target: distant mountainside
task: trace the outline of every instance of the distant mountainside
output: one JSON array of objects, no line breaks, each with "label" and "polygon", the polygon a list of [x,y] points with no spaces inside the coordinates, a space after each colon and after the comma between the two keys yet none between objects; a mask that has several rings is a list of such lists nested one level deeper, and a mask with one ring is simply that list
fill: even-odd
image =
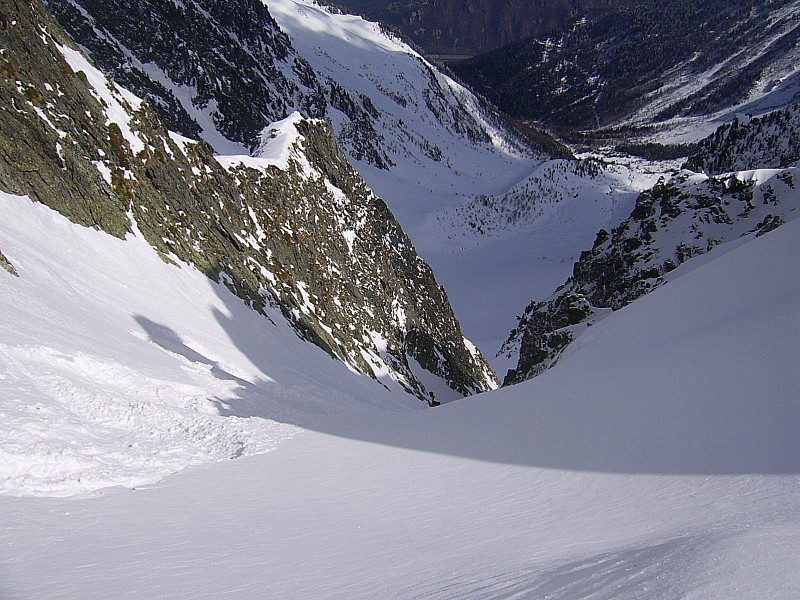
[{"label": "distant mountainside", "polygon": [[618,6],[605,13],[580,21],[564,34],[532,37],[478,57],[451,65],[453,70],[466,82],[512,116],[544,122],[553,127],[589,129],[622,125],[646,126],[694,116],[721,115],[733,109],[758,114],[787,105],[800,89],[800,4],[794,0],[769,0],[757,3],[744,0],[703,0],[692,2],[681,0],[644,0],[634,4]]},{"label": "distant mountainside", "polygon": [[[338,65],[338,73],[325,73],[313,65],[315,52],[328,53],[323,47],[301,55],[271,12],[303,11],[309,18],[321,11],[318,7],[275,0],[265,3],[258,0],[202,0],[175,3],[169,0],[138,2],[83,0],[47,0],[52,13],[106,74],[150,103],[168,127],[189,138],[206,140],[219,154],[248,153],[257,145],[260,132],[267,123],[285,118],[295,110],[310,118],[327,118],[334,126],[338,140],[351,159],[386,170],[411,152],[441,162],[442,149],[437,138],[465,139],[474,144],[490,145],[491,137],[504,136],[513,144],[521,143],[486,107],[482,107],[464,90],[460,90],[403,44],[389,39],[369,23],[357,24],[353,34],[369,36],[365,41],[377,52],[390,52],[398,61],[382,72],[371,65],[350,64],[354,57],[327,55],[328,62]],[[359,74],[372,80],[368,90],[356,89],[343,78]],[[419,138],[419,121],[425,119],[433,141]]]},{"label": "distant mountainside", "polygon": [[167,131],[150,105],[109,81],[84,58],[38,0],[20,0],[4,8],[0,40],[4,51],[0,68],[0,187],[6,192],[25,196],[51,207],[81,225],[96,228],[121,238],[137,230],[166,261],[185,261],[228,288],[255,310],[263,313],[266,306],[278,307],[297,333],[361,373],[389,378],[420,398],[428,396],[425,382],[434,374],[461,396],[494,387],[494,375],[477,350],[463,338],[446,296],[384,203],[373,194],[347,160],[326,123],[294,115],[263,130],[255,156],[215,157],[207,145]]},{"label": "distant mountainside", "polygon": [[[800,217],[800,164],[794,144],[800,130],[796,106],[745,123],[738,121],[720,128],[716,134],[699,143],[700,151],[689,160],[688,167],[718,174],[711,177],[684,170],[641,194],[629,217],[610,231],[600,229],[591,250],[584,251],[574,266],[572,276],[547,299],[530,303],[506,343],[503,351],[518,358],[518,365],[506,375],[505,384],[513,384],[537,375],[554,364],[568,345],[611,310],[616,310],[669,281],[671,272],[687,261],[746,236],[766,234],[789,220]],[[730,173],[728,167],[743,169]]]},{"label": "distant mountainside", "polygon": [[395,28],[430,55],[457,56],[470,56],[483,53],[531,36],[546,36],[571,24],[581,17],[601,14],[617,6],[632,4],[630,0],[367,0],[326,0],[325,3]]},{"label": "distant mountainside", "polygon": [[737,117],[729,124],[722,126],[711,136],[698,143],[695,152],[689,157],[686,167],[695,171],[715,174],[756,169],[763,165],[770,165],[776,167],[787,167],[800,160],[800,104],[796,103],[786,109],[772,112],[756,118]]}]

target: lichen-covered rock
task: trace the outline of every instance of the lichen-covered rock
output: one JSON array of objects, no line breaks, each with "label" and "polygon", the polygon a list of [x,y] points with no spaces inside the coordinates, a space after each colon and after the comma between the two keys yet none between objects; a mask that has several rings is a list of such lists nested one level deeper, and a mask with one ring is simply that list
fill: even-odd
[{"label": "lichen-covered rock", "polygon": [[279,308],[300,334],[363,373],[390,377],[421,398],[426,396],[417,365],[439,376],[462,395],[494,387],[494,375],[480,354],[464,339],[444,293],[383,202],[370,191],[345,158],[327,124],[294,116],[280,124],[285,161],[250,157],[221,159],[207,145],[168,132],[149,105],[107,80],[75,48],[39,0],[4,1],[0,43],[0,188],[45,203],[77,223],[123,238],[137,229],[166,260],[189,262],[214,280],[222,281],[254,309],[263,312],[268,303]]},{"label": "lichen-covered rock", "polygon": [[16,277],[19,277],[19,275],[12,263],[5,257],[1,251],[0,253],[0,266],[4,268],[8,273]]}]

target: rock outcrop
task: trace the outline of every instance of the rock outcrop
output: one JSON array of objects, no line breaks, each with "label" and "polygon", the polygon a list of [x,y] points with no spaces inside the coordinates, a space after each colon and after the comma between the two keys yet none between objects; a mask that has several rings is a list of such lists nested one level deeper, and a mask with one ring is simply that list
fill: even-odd
[{"label": "rock outcrop", "polygon": [[494,375],[479,353],[464,339],[444,293],[383,202],[372,193],[349,164],[326,123],[294,116],[264,131],[262,157],[218,158],[205,142],[195,142],[167,130],[150,105],[106,79],[80,53],[39,0],[6,0],[1,6],[0,25],[0,188],[10,193],[23,194],[62,213],[76,223],[122,238],[133,233],[143,236],[166,261],[192,264],[213,280],[223,282],[255,310],[263,312],[268,304],[279,308],[300,334],[364,374],[393,379],[410,392],[426,398],[420,369],[430,371],[463,395],[494,387]]},{"label": "rock outcrop", "polygon": [[753,118],[738,116],[730,123],[719,127],[715,133],[697,144],[696,150],[686,163],[686,168],[711,175],[721,173],[756,169],[766,164],[775,167],[789,167],[800,159],[800,103],[795,103],[785,109],[775,111],[762,116]]},{"label": "rock outcrop", "polygon": [[800,170],[796,166],[785,169],[734,173],[711,178],[685,171],[641,194],[630,217],[610,232],[602,230],[598,233],[592,249],[583,252],[573,268],[573,275],[550,298],[530,303],[503,348],[509,356],[518,353],[518,365],[506,375],[504,384],[513,384],[534,377],[553,365],[568,345],[583,331],[611,311],[619,309],[668,281],[670,272],[692,258],[706,253],[720,245],[748,235],[761,235],[800,215]]}]

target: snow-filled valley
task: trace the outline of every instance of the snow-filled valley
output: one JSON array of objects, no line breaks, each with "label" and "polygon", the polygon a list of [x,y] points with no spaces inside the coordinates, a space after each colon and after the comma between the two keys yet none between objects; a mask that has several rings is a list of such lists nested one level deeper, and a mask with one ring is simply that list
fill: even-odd
[{"label": "snow-filled valley", "polygon": [[[800,262],[786,259],[800,252],[799,220],[725,252],[715,248],[698,268],[679,268],[670,284],[604,319],[574,345],[558,365],[533,381],[433,409],[404,410],[419,404],[352,373],[280,326],[257,326],[240,303],[187,266],[165,265],[144,242],[119,240],[75,226],[43,206],[3,195],[2,252],[19,277],[0,270],[2,308],[3,492],[0,502],[0,594],[5,599],[55,597],[420,598],[793,598],[800,588],[796,565],[800,542],[799,367],[794,349],[800,332]],[[171,470],[209,460],[220,462],[191,467],[158,482]]]},{"label": "snow-filled valley", "polygon": [[[268,0],[268,9],[299,51],[317,71],[370,99],[381,115],[380,129],[393,164],[387,171],[365,161],[353,161],[371,188],[386,201],[446,290],[466,336],[475,343],[501,376],[510,366],[505,358],[497,355],[518,314],[533,296],[546,296],[569,275],[572,264],[593,239],[599,227],[612,227],[631,211],[637,194],[651,185],[673,165],[609,164],[598,170],[576,168],[574,162],[527,154],[463,86],[437,72],[409,46],[383,32],[379,26],[349,15],[341,15],[303,0]],[[486,133],[490,143],[476,143],[461,128],[477,126],[468,119],[462,124],[460,110],[473,116]],[[346,125],[346,116],[334,110],[334,124],[340,132]],[[526,214],[513,215],[514,200],[527,206]],[[480,206],[485,198],[489,208]]]},{"label": "snow-filled valley", "polygon": [[[625,157],[558,159],[525,148],[481,101],[376,25],[300,0],[264,1],[307,66],[344,94],[325,117],[334,126],[328,144],[298,111],[265,127],[252,154],[202,157],[203,145],[149,123],[138,97],[113,85],[83,55],[40,26],[34,39],[67,60],[42,97],[0,47],[0,92],[14,99],[0,113],[57,138],[40,156],[55,157],[55,173],[19,157],[40,138],[0,135],[0,600],[115,598],[491,599],[792,599],[800,596],[800,358],[800,225],[796,176],[798,165],[714,179],[678,171],[680,161],[652,162]],[[390,335],[369,328],[361,352],[371,371],[313,343],[313,330],[294,327],[302,310],[319,317],[319,332],[355,332],[356,312],[377,313],[376,306],[352,300],[371,291],[345,267],[412,244],[378,227],[372,238],[368,220],[390,211],[350,213],[361,189],[370,207],[384,207],[360,179],[384,199],[424,259],[431,265],[464,330],[502,376],[515,357],[494,357],[530,298],[544,298],[566,280],[578,255],[644,205],[639,194],[672,174],[685,185],[663,201],[640,249],[654,261],[691,237],[703,248],[663,275],[667,284],[587,324],[554,366],[532,380],[462,399],[446,375],[435,375],[404,345],[405,372],[385,349]],[[127,204],[125,227],[114,236],[102,231],[103,213],[87,228],[25,195],[6,193],[23,181],[78,177],[76,114],[107,121],[98,135],[118,144],[94,149],[85,168],[111,199],[154,180],[176,195],[150,205]],[[412,280],[426,265],[409,251],[408,270],[377,260],[374,280],[404,341],[414,306],[433,302]],[[179,258],[182,234],[201,255],[207,236],[264,253],[232,255],[265,275],[253,301],[234,295],[231,262],[215,271]],[[391,169],[359,158],[345,95],[371,114]],[[221,133],[217,103],[196,103],[187,85],[179,101],[203,114],[202,134],[230,151],[246,151]],[[313,266],[303,252],[334,253],[348,250],[325,266],[327,275],[313,297],[307,290]],[[213,191],[194,205],[177,203],[182,183]],[[320,156],[348,165],[337,141],[358,171],[318,172]],[[265,194],[273,204],[222,201],[237,184],[239,196]],[[160,65],[136,62],[168,87],[174,85]],[[275,290],[294,286],[302,302],[284,305]],[[334,320],[325,293],[354,311]],[[13,40],[17,25],[0,13],[0,37]],[[292,205],[309,217],[288,222],[280,204]],[[180,176],[156,168],[171,159],[181,161]],[[443,401],[437,408],[420,401],[420,389]],[[339,300],[337,275],[354,294]],[[295,196],[281,189],[305,183],[320,176]],[[194,217],[212,224],[191,236]],[[709,195],[683,193],[692,185],[708,187]],[[456,332],[472,360],[479,353]],[[210,17],[199,1],[191,0],[196,14]],[[336,216],[325,229],[325,203]],[[96,100],[95,117],[81,103]],[[678,210],[678,197],[697,212]],[[279,179],[294,168],[305,176]]]}]

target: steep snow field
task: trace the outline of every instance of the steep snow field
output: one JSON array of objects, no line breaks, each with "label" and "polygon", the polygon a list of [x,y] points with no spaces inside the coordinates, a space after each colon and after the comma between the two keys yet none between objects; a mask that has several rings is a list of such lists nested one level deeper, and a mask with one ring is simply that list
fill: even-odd
[{"label": "steep snow field", "polygon": [[[715,248],[699,263],[679,267],[672,282],[603,320],[571,347],[556,368],[525,384],[424,411],[401,410],[401,397],[351,373],[287,331],[246,312],[226,292],[187,268],[163,263],[136,237],[124,242],[77,227],[25,199],[2,196],[0,249],[21,277],[0,271],[2,333],[0,383],[3,494],[0,498],[0,598],[42,598],[500,598],[663,599],[796,598],[800,593],[800,438],[800,367],[795,348],[800,326],[800,219],[749,242]],[[238,460],[202,464],[143,488],[118,465],[118,487],[66,498],[42,497],[98,488],[75,481],[73,455],[100,462],[116,448],[138,473],[146,456],[158,464],[151,481],[184,465],[248,454]],[[198,432],[216,429],[241,443],[237,453],[197,442]],[[103,423],[79,409],[88,403],[103,407]]]},{"label": "steep snow field", "polygon": [[0,493],[28,495],[69,495],[110,485],[136,485],[155,481],[190,464],[268,451],[297,432],[295,427],[269,420],[241,418],[259,414],[287,422],[294,420],[286,411],[300,411],[309,416],[333,410],[354,410],[373,405],[401,408],[417,407],[420,403],[396,387],[393,394],[367,378],[352,373],[315,346],[300,340],[277,310],[272,323],[248,309],[222,285],[216,285],[190,266],[164,262],[144,240],[131,234],[126,241],[74,225],[50,209],[23,198],[0,193],[0,250],[16,269],[18,278],[0,269]]}]

